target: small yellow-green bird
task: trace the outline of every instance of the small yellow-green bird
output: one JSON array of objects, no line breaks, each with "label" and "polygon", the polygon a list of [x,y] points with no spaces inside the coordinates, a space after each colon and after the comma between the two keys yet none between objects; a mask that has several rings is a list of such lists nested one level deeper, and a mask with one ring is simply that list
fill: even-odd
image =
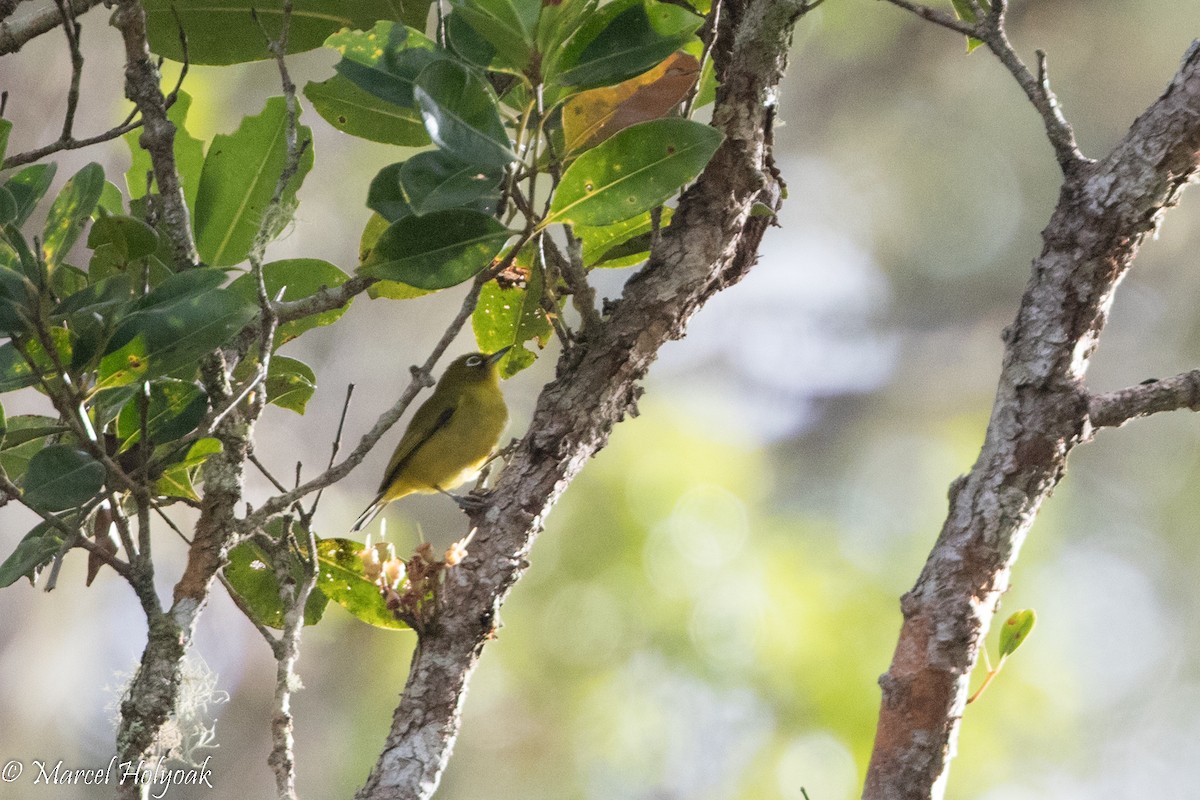
[{"label": "small yellow-green bird", "polygon": [[490,355],[474,353],[461,356],[449,365],[430,396],[416,411],[389,462],[376,497],[358,518],[351,530],[356,532],[367,526],[386,505],[409,494],[447,492],[475,476],[494,452],[508,421],[508,412],[499,384],[498,362],[510,348],[506,347]]}]

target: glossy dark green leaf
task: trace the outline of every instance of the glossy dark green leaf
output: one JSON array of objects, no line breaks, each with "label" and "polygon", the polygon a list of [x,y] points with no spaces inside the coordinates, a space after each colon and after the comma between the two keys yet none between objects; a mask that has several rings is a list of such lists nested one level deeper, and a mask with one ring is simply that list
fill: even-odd
[{"label": "glossy dark green leaf", "polygon": [[40,570],[50,563],[61,549],[65,539],[62,532],[50,523],[43,521],[22,538],[13,552],[0,566],[0,588],[8,587],[22,577],[28,577],[32,586]]},{"label": "glossy dark green leaf", "polygon": [[371,141],[402,146],[417,147],[429,144],[430,140],[415,105],[401,106],[383,99],[361,88],[344,75],[338,74],[323,82],[309,82],[302,91],[319,115],[336,128],[344,133]]},{"label": "glossy dark green leaf", "polygon": [[209,457],[222,451],[222,444],[216,438],[203,438],[192,444],[178,461],[173,461],[168,464],[155,485],[155,493],[161,496],[199,500],[194,485],[200,468]]},{"label": "glossy dark green leaf", "polygon": [[491,216],[467,209],[452,209],[420,217],[410,216],[393,223],[380,237],[372,252],[370,261],[359,268],[360,273],[425,289],[439,289],[463,283],[488,266],[513,234]]},{"label": "glossy dark green leaf", "polygon": [[544,283],[541,269],[531,269],[529,280],[525,286],[500,287],[496,281],[490,281],[482,287],[477,305],[472,317],[472,326],[480,352],[491,353],[506,347],[511,347],[498,364],[502,375],[507,379],[534,363],[537,354],[523,346],[525,342],[534,341],[539,350],[545,346],[552,332],[551,324],[541,303]]},{"label": "glossy dark green leaf", "polygon": [[[151,47],[154,52],[176,61],[183,59],[178,26],[172,6],[176,9],[187,37],[189,58],[192,64],[226,65],[270,58],[262,28],[274,38],[279,32],[283,5],[281,0],[146,0],[147,26]],[[299,53],[319,47],[328,37],[343,28],[362,29],[381,19],[393,19],[423,28],[431,0],[294,0],[288,38],[287,53]],[[262,29],[251,15],[251,9],[256,10]]]},{"label": "glossy dark green leaf", "polygon": [[324,539],[317,542],[319,565],[318,588],[329,598],[340,605],[361,621],[385,629],[407,629],[407,625],[397,619],[387,607],[378,585],[366,575],[362,556],[366,550],[365,545],[346,539]]},{"label": "glossy dark green leaf", "polygon": [[0,445],[0,467],[9,478],[15,481],[22,478],[32,457],[44,447],[49,439],[60,435],[65,431],[65,427],[53,418],[37,415],[19,415],[7,418],[4,440]]},{"label": "glossy dark green leaf", "polygon": [[[271,97],[260,114],[245,118],[233,134],[214,137],[204,161],[197,193],[194,218],[197,250],[204,261],[213,266],[231,266],[245,259],[257,234],[286,163],[287,155],[286,131],[287,123],[286,103],[283,97]],[[309,141],[310,145],[304,148],[297,171],[288,184],[282,200],[285,207],[295,202],[295,194],[312,165],[311,130],[299,125],[297,132],[299,142]],[[270,234],[278,235],[287,219],[286,215],[280,217]]]},{"label": "glossy dark green leaf", "polygon": [[[264,285],[269,298],[275,299],[282,289],[282,301],[294,301],[309,297],[324,288],[339,286],[350,277],[331,263],[318,259],[287,259],[263,264]],[[276,332],[275,346],[279,347],[311,329],[335,323],[349,309],[350,301],[344,306],[281,324]],[[252,274],[246,273],[232,282],[228,288],[254,304],[258,303],[257,288]]]},{"label": "glossy dark green leaf", "polygon": [[548,222],[569,222],[580,225],[598,226],[609,225],[645,212],[661,204],[702,171],[722,141],[723,135],[714,128],[685,119],[660,119],[627,128],[578,157],[564,173],[552,201]]},{"label": "glossy dark green leaf", "polygon": [[[189,132],[186,119],[193,100],[186,91],[180,90],[173,105],[168,109],[167,117],[175,126],[173,147],[177,174],[183,189],[185,201],[190,209],[194,209],[197,192],[204,160],[204,143]],[[139,142],[142,130],[138,129],[128,133],[123,137],[131,151],[131,164],[125,175],[127,188],[131,201],[143,198],[147,192],[147,177],[151,176],[150,185],[153,192],[158,192],[157,182],[152,179],[153,169],[149,153],[140,146]]]},{"label": "glossy dark green leaf", "polygon": [[[208,409],[208,398],[206,392],[195,383],[175,379],[163,378],[150,383],[149,397],[144,401],[146,405],[146,432],[152,444],[159,445],[179,439],[195,429]],[[142,427],[141,401],[135,396],[133,400],[125,404],[117,418],[116,432],[121,442],[119,452],[124,452],[141,441]]]},{"label": "glossy dark green leaf", "polygon": [[494,48],[499,62],[491,62],[497,67],[524,73],[530,65],[535,46],[535,33],[542,4],[539,0],[451,0],[452,14],[465,22]]},{"label": "glossy dark green leaf", "polygon": [[590,16],[554,62],[546,79],[564,86],[588,88],[615,84],[637,75],[656,65],[689,41],[703,22],[702,18],[677,5],[649,0],[616,0]]},{"label": "glossy dark green leaf", "polygon": [[[279,585],[268,555],[255,543],[246,541],[229,551],[228,562],[224,568],[224,574],[242,602],[241,606],[259,624],[278,629],[283,628],[285,611],[279,592]],[[304,625],[313,625],[320,621],[329,599],[318,589],[313,589],[305,606]],[[288,568],[296,579],[303,577],[303,566],[294,558]]]},{"label": "glossy dark green leaf", "polygon": [[492,215],[499,200],[499,187],[503,173],[493,169],[485,169],[460,161],[444,151],[435,150],[420,153],[406,161],[385,167],[370,184],[367,206],[392,222],[411,214],[421,215],[443,210],[466,207]]},{"label": "glossy dark green leaf", "polygon": [[24,224],[40,200],[49,188],[58,166],[53,162],[31,165],[21,169],[3,184],[17,202],[17,215],[11,224],[18,227]]},{"label": "glossy dark green leaf", "polygon": [[152,304],[126,316],[119,325],[100,364],[97,389],[110,388],[167,374],[198,361],[201,356],[223,345],[256,315],[257,305],[227,289],[208,289]]},{"label": "glossy dark green leaf", "polygon": [[104,485],[105,467],[84,451],[68,445],[49,445],[41,450],[30,460],[24,479],[23,501],[29,505],[47,511],[62,511],[80,506],[99,492]]},{"label": "glossy dark green leaf", "polygon": [[316,377],[311,367],[301,361],[283,356],[277,355],[271,358],[266,381],[267,402],[303,415],[305,411],[306,405],[316,391]]},{"label": "glossy dark green leaf", "polygon": [[[431,290],[421,289],[391,280],[377,280],[368,289],[368,296],[372,299],[411,299],[429,294]],[[380,237],[391,224],[378,213],[373,213],[364,227],[360,240],[360,265],[372,263],[373,251]]]},{"label": "glossy dark green leaf", "polygon": [[414,85],[414,94],[428,132],[433,141],[462,161],[487,167],[502,168],[516,159],[498,111],[496,98],[489,85],[474,71],[454,61],[436,60],[422,70]]},{"label": "glossy dark green leaf", "polygon": [[43,230],[42,251],[49,268],[53,270],[71,248],[94,211],[104,185],[104,174],[101,166],[94,162],[88,164],[66,182],[51,207]]}]

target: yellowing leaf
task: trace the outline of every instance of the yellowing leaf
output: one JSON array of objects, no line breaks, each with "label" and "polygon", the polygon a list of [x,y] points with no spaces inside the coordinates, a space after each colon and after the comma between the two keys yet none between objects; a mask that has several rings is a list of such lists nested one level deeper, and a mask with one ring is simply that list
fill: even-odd
[{"label": "yellowing leaf", "polygon": [[676,52],[658,66],[642,74],[611,87],[603,87],[583,92],[574,96],[566,103],[563,114],[563,121],[567,152],[572,153],[601,142],[619,131],[636,124],[665,116],[683,100],[694,85],[700,73],[700,65],[696,58],[684,52]]}]

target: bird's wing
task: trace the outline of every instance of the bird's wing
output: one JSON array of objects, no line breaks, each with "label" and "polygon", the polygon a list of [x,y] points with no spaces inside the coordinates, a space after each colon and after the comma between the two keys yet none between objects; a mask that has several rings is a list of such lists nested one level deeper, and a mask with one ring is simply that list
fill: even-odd
[{"label": "bird's wing", "polygon": [[447,425],[455,412],[457,404],[440,409],[434,403],[437,397],[431,397],[415,414],[393,455],[380,486],[380,493],[385,492],[415,455],[436,433]]}]

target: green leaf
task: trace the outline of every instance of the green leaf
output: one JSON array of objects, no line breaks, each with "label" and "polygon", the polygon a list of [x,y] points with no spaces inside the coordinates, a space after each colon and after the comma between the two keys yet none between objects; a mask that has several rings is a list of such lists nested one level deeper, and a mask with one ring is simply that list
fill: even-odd
[{"label": "green leaf", "polygon": [[565,172],[553,198],[547,222],[569,222],[580,225],[599,226],[612,224],[648,211],[661,204],[702,171],[721,143],[723,135],[714,128],[685,119],[662,119],[644,123],[625,129],[577,158]]},{"label": "green leaf", "polygon": [[18,334],[30,330],[30,320],[34,313],[33,309],[38,301],[36,288],[16,269],[0,266],[0,333],[7,335]]},{"label": "green leaf", "polygon": [[346,539],[321,539],[317,544],[319,566],[318,589],[361,621],[378,627],[390,629],[408,629],[407,625],[397,619],[387,607],[378,585],[366,575],[361,554],[365,552],[365,545]]},{"label": "green leaf", "polygon": [[[274,300],[282,290],[282,300],[289,301],[304,299],[327,287],[336,287],[348,280],[349,276],[331,263],[318,259],[307,259],[302,258],[276,261],[263,265],[263,278],[268,297]],[[308,330],[334,323],[349,309],[350,301],[344,306],[282,324],[276,332],[275,344],[276,348],[296,338]],[[251,272],[240,276],[230,284],[229,289],[257,306],[258,300],[256,283]]]},{"label": "green leaf", "polygon": [[16,227],[23,225],[46,192],[49,188],[57,168],[55,163],[34,164],[24,168],[8,179],[4,186],[14,198],[17,204],[17,215],[11,224]]},{"label": "green leaf", "polygon": [[[57,372],[54,360],[47,354],[39,340],[28,340],[23,345],[29,357],[29,361],[22,355],[14,342],[8,342],[0,347],[0,393],[36,385],[44,378],[51,378]],[[64,365],[70,364],[72,352],[70,332],[62,328],[52,327],[48,332],[55,345],[59,362]]]},{"label": "green leaf", "polygon": [[[199,357],[222,346],[257,314],[257,305],[228,289],[206,289],[150,303],[156,292],[144,298],[147,306],[126,316],[118,326],[100,364],[96,389],[106,389],[167,374],[198,361]],[[172,277],[181,278],[189,272]]]},{"label": "green leaf", "polygon": [[90,218],[99,200],[105,181],[102,167],[94,162],[88,164],[66,182],[52,205],[43,230],[42,250],[48,268],[52,271],[65,256],[77,239],[84,225]]},{"label": "green leaf", "polygon": [[499,68],[505,68],[524,73],[529,66],[535,46],[534,35],[542,5],[541,0],[450,0],[454,15],[464,21],[481,37],[494,47],[500,62],[491,64]]},{"label": "green leaf", "polygon": [[[582,240],[583,263],[588,267],[620,268],[634,265],[644,260],[648,255],[653,232],[653,224],[650,211],[626,220],[602,227],[577,226],[573,232]],[[674,209],[663,206],[660,217],[660,230],[668,227]]]},{"label": "green leaf", "polygon": [[561,51],[563,46],[577,31],[581,22],[593,14],[598,0],[561,0],[555,3],[543,3],[538,21],[535,38],[537,51],[551,64]]},{"label": "green leaf", "polygon": [[445,53],[420,32],[387,22],[380,22],[368,31],[343,31],[329,38],[327,45],[340,51],[344,57],[334,68],[342,78],[375,97],[416,114],[413,85],[421,70],[434,60],[447,57]]},{"label": "green leaf", "polygon": [[1036,615],[1033,609],[1024,609],[1013,613],[1006,621],[1000,631],[999,652],[1002,659],[1014,653],[1024,642],[1032,630],[1036,622]]},{"label": "green leaf", "polygon": [[28,505],[48,511],[62,511],[78,507],[98,493],[103,487],[105,476],[105,467],[84,451],[68,445],[49,445],[33,456],[26,471],[22,499]]},{"label": "green leaf", "polygon": [[124,203],[124,196],[117,186],[106,180],[102,188],[99,200],[92,216],[94,221],[113,215],[123,215],[125,210]]},{"label": "green leaf", "polygon": [[535,362],[536,354],[523,346],[526,341],[534,340],[540,349],[546,345],[552,332],[552,327],[541,304],[544,280],[540,269],[533,268],[527,285],[502,288],[494,281],[490,281],[482,287],[477,305],[472,317],[472,326],[480,352],[491,353],[512,345],[499,364],[501,375],[507,379]]},{"label": "green leaf", "polygon": [[676,5],[648,0],[616,0],[592,15],[565,47],[547,74],[547,79],[564,86],[588,88],[615,84],[637,75],[658,64],[689,41],[703,22],[702,18]]},{"label": "green leaf", "polygon": [[6,187],[0,186],[0,226],[7,225],[15,221],[17,217],[18,211],[17,201]]},{"label": "green leaf", "polygon": [[423,289],[439,289],[462,283],[487,267],[514,234],[489,215],[465,209],[451,209],[420,217],[410,216],[393,223],[379,238],[371,254],[369,262],[360,267],[359,272],[371,276],[400,282]]},{"label": "green leaf", "polygon": [[192,444],[182,459],[167,466],[155,486],[156,495],[170,497],[179,497],[192,500],[199,500],[194,486],[200,466],[212,455],[223,450],[221,443],[216,438],[203,438]]},{"label": "green leaf", "polygon": [[[284,623],[284,610],[275,573],[268,556],[256,543],[247,541],[229,551],[228,562],[224,568],[224,574],[242,602],[242,606],[257,623],[280,630]],[[319,622],[328,604],[328,598],[318,589],[313,589],[305,606],[304,625],[314,625]],[[290,572],[298,580],[303,577],[303,566],[294,557],[289,565]],[[273,527],[281,529],[283,525],[275,523]]]},{"label": "green leaf", "polygon": [[267,401],[301,415],[305,412],[306,405],[316,390],[316,377],[314,371],[307,364],[295,359],[276,355],[271,358],[266,379]]},{"label": "green leaf", "polygon": [[[195,429],[208,409],[208,397],[205,391],[194,383],[175,379],[163,378],[149,384],[149,399],[144,401],[146,405],[146,430],[149,440],[156,446],[179,439]],[[141,414],[139,398],[135,398],[123,406],[117,418],[116,432],[121,442],[118,453],[127,451],[141,440]]]},{"label": "green leaf", "polygon": [[[192,99],[186,91],[180,90],[173,105],[167,110],[167,117],[176,126],[173,148],[177,171],[183,190],[185,201],[189,209],[195,209],[195,201],[204,161],[204,143],[190,134],[186,124]],[[139,145],[142,130],[138,129],[124,135],[124,139],[129,147],[132,158],[131,164],[126,173],[126,186],[131,200],[138,200],[146,195],[148,175],[153,176],[153,168],[149,153]],[[151,176],[151,187],[154,192],[158,191],[157,183]],[[259,33],[259,43],[263,41]]]},{"label": "green leaf", "polygon": [[439,146],[463,161],[486,167],[502,168],[516,159],[498,111],[496,98],[489,85],[473,71],[455,61],[437,60],[425,67],[415,81],[413,92],[430,137]]},{"label": "green leaf", "polygon": [[302,91],[319,115],[336,128],[344,133],[371,141],[402,146],[417,147],[429,144],[430,140],[416,107],[403,107],[382,99],[356,85],[346,76],[340,74],[320,83],[309,81]]},{"label": "green leaf", "polygon": [[7,430],[7,420],[2,405],[0,405],[0,446],[2,446]]},{"label": "green leaf", "polygon": [[[429,294],[431,290],[420,289],[400,282],[387,280],[378,280],[368,288],[368,296],[372,299],[411,299]],[[373,251],[380,237],[390,225],[389,221],[377,213],[373,213],[364,227],[360,240],[360,266],[371,263]]]},{"label": "green leaf", "polygon": [[49,522],[43,521],[22,538],[14,551],[0,566],[0,588],[8,587],[22,577],[28,577],[33,586],[41,569],[51,562],[60,550],[65,540],[61,531]]},{"label": "green leaf", "polygon": [[[263,30],[250,14],[255,8],[259,21],[271,37],[278,37],[282,14],[282,2],[278,0],[146,0],[147,28],[152,51],[176,61],[183,61],[178,24],[172,10],[174,4],[187,37],[189,59],[192,64],[226,65],[270,58]],[[289,30],[287,53],[299,53],[319,47],[330,35],[343,28],[365,29],[380,19],[395,19],[423,27],[431,0],[295,0]]]},{"label": "green leaf", "polygon": [[499,186],[503,176],[501,171],[462,162],[446,152],[436,150],[418,154],[406,161],[386,167],[373,179],[368,194],[367,206],[392,222],[411,214],[421,215],[453,208],[467,207],[491,215],[499,200]]},{"label": "green leaf", "polygon": [[0,445],[0,468],[13,481],[19,480],[25,473],[31,458],[45,446],[49,438],[62,434],[67,429],[55,419],[37,415],[19,415],[6,419],[7,425],[3,441]]},{"label": "green leaf", "polygon": [[0,164],[2,164],[6,153],[7,144],[12,127],[12,122],[6,119],[0,118]]},{"label": "green leaf", "polygon": [[156,253],[159,245],[159,237],[156,231],[144,222],[132,217],[121,215],[110,215],[93,222],[86,244],[94,250],[105,245],[112,245],[114,252],[124,263]]},{"label": "green leaf", "polygon": [[[205,158],[196,199],[195,223],[197,249],[203,261],[214,266],[232,266],[245,259],[266,213],[287,159],[286,131],[287,123],[286,103],[283,97],[271,97],[260,115],[245,118],[233,134],[215,136]],[[299,143],[310,142],[304,149],[297,172],[289,182],[282,199],[285,209],[295,203],[296,192],[313,163],[311,132],[307,127],[299,126],[297,132]],[[270,232],[277,236],[288,218],[282,214]]]},{"label": "green leaf", "polygon": [[[974,23],[976,20],[976,14],[970,0],[951,0],[952,5],[956,15],[959,19],[969,23]],[[969,54],[984,43],[983,41],[973,37],[967,37],[967,45],[966,52]],[[991,6],[988,0],[978,0],[978,4],[985,13],[990,13]]]}]

